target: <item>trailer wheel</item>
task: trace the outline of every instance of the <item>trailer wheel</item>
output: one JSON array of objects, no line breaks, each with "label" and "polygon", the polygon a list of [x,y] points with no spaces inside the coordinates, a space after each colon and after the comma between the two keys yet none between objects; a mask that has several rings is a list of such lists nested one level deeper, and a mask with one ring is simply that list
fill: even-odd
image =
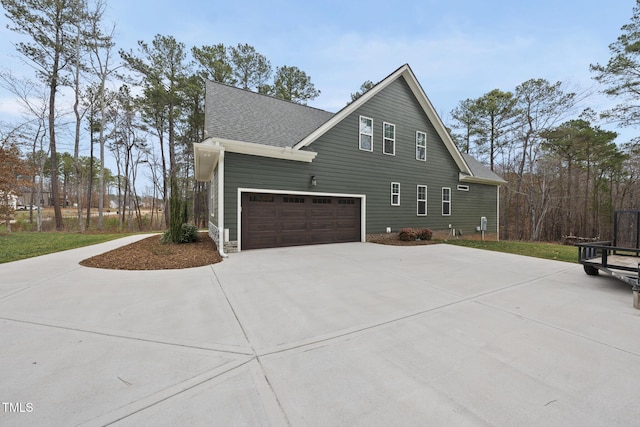
[{"label": "trailer wheel", "polygon": [[595,276],[599,275],[599,270],[595,267],[591,265],[584,265],[583,267],[586,274],[591,276]]}]

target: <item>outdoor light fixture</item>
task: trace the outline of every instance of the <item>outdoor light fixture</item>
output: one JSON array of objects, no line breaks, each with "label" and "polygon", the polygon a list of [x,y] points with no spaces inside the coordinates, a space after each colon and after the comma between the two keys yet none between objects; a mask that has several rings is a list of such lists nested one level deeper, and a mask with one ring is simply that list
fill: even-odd
[{"label": "outdoor light fixture", "polygon": [[314,175],[312,176],[311,177],[310,182],[312,186],[316,186],[317,184],[316,176]]}]

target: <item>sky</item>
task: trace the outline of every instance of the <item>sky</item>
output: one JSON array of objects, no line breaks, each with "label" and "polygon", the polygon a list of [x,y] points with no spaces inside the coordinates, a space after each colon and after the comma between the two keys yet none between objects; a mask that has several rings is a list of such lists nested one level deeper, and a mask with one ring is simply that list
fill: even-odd
[{"label": "sky", "polygon": [[[365,80],[379,81],[404,64],[409,64],[445,125],[451,122],[450,111],[466,98],[477,98],[493,89],[513,91],[518,84],[533,78],[544,78],[551,82],[562,81],[582,90],[596,88],[589,64],[606,64],[610,56],[608,47],[620,34],[620,27],[630,21],[635,0],[545,0],[529,1],[507,0],[409,0],[397,1],[311,0],[299,1],[277,0],[206,0],[104,0],[108,3],[106,21],[116,24],[115,41],[119,49],[136,49],[137,40],[150,42],[156,34],[171,35],[189,48],[203,45],[248,43],[270,60],[273,68],[284,65],[295,66],[306,72],[321,94],[307,105],[333,112],[340,110]],[[13,47],[19,36],[5,28],[8,21],[3,15],[0,19],[0,67],[33,76],[33,71],[21,63]],[[0,121],[9,122],[16,119],[16,105],[7,92],[0,89]],[[599,111],[612,105],[613,101],[602,96],[594,96],[589,102],[591,107]],[[637,133],[635,129],[625,129],[620,139],[629,139]]]}]

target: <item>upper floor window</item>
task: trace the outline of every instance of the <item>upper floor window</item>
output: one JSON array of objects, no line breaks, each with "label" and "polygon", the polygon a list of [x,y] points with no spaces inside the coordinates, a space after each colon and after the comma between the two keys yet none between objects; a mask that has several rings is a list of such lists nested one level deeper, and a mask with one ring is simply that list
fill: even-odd
[{"label": "upper floor window", "polygon": [[426,161],[426,134],[425,132],[417,131],[416,134],[416,158],[417,160]]},{"label": "upper floor window", "polygon": [[399,206],[400,204],[400,183],[395,182],[391,182],[391,205],[394,206]]},{"label": "upper floor window", "polygon": [[423,216],[427,215],[427,185],[417,185],[417,216]]},{"label": "upper floor window", "polygon": [[443,187],[442,190],[442,214],[443,216],[447,216],[451,215],[451,188]]},{"label": "upper floor window", "polygon": [[359,127],[359,146],[360,150],[369,151],[373,151],[373,119],[364,116],[360,116]]},{"label": "upper floor window", "polygon": [[395,125],[388,123],[383,123],[383,153],[390,155],[395,155]]}]

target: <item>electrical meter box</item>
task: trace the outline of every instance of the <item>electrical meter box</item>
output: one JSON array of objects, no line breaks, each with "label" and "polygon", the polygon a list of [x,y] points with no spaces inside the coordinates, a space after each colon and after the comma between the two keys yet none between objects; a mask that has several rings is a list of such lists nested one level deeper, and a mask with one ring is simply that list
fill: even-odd
[{"label": "electrical meter box", "polygon": [[480,224],[480,231],[486,231],[487,229],[487,218],[485,217],[481,217]]}]

